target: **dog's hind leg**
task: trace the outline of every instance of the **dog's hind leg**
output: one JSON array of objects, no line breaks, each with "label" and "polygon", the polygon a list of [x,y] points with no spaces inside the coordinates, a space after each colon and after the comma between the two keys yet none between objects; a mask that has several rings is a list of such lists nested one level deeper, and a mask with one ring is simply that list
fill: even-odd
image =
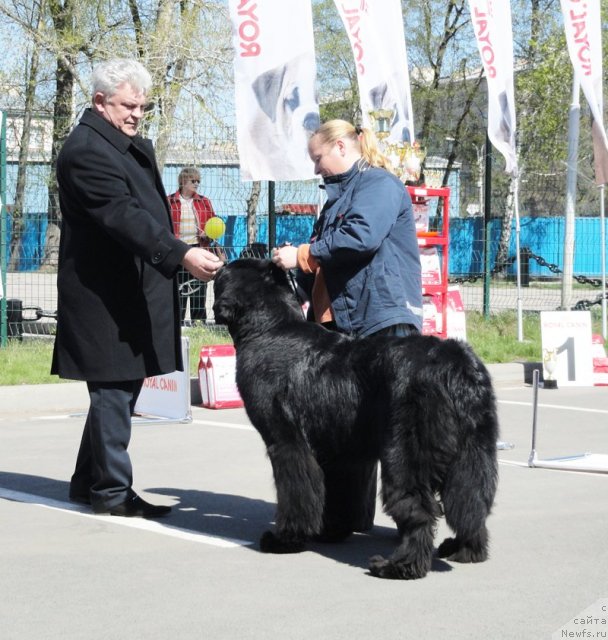
[{"label": "dog's hind leg", "polygon": [[383,482],[382,493],[386,511],[396,522],[401,538],[400,544],[387,560],[380,555],[370,558],[369,569],[371,574],[377,577],[393,579],[415,579],[424,577],[430,569],[432,564],[434,532],[437,519],[440,515],[441,511],[432,491],[427,488],[428,482],[419,482],[415,484],[402,482],[395,483],[383,466]]},{"label": "dog's hind leg", "polygon": [[283,444],[269,445],[268,454],[272,464],[277,495],[276,532],[266,531],[260,541],[261,551],[269,553],[297,553],[304,549],[306,539],[318,533],[321,529],[325,493],[323,473],[307,445]]},{"label": "dog's hind leg", "polygon": [[448,471],[441,493],[446,522],[455,533],[455,537],[444,540],[438,549],[437,556],[452,561],[470,563],[484,562],[488,557],[488,536],[486,521],[492,507],[497,485],[497,467],[495,451],[495,441],[491,451],[485,451],[479,446],[466,446],[457,460],[453,463]]}]

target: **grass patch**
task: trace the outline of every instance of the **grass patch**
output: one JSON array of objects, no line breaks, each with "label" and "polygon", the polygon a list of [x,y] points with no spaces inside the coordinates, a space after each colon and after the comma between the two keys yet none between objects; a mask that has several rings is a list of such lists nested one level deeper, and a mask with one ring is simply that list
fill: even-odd
[{"label": "grass patch", "polygon": [[33,339],[22,342],[14,340],[9,340],[7,346],[0,349],[0,385],[40,384],[44,383],[63,382],[56,376],[51,376],[50,371],[53,341]]},{"label": "grass patch", "polygon": [[[518,341],[517,315],[515,311],[506,311],[486,318],[480,312],[467,312],[466,317],[468,341],[483,361],[487,363],[503,363],[524,361],[538,361],[541,357],[540,314],[527,312],[523,316],[523,342]],[[0,349],[0,385],[10,385],[56,383],[65,381],[55,376],[51,376],[50,372],[53,344],[52,340],[32,339],[21,342],[11,340],[6,347]],[[200,349],[203,345],[230,343],[230,338],[225,328],[215,327],[185,328],[183,333],[190,338],[190,375],[197,378]],[[592,309],[593,333],[601,333],[601,309]]]},{"label": "grass patch", "polygon": [[[0,349],[0,385],[44,384],[65,382],[65,380],[50,374],[53,348],[53,340],[32,338],[21,341],[9,340],[7,346]],[[198,377],[198,365],[201,347],[205,345],[230,343],[231,339],[226,329],[218,327],[197,327],[184,329],[183,335],[189,337],[190,375],[194,377]]]},{"label": "grass patch", "polygon": [[538,361],[541,357],[541,346],[540,315],[536,313],[527,313],[523,315],[523,341],[518,341],[518,332],[517,313],[513,311],[506,311],[499,314],[493,315],[486,319],[482,313],[476,312],[467,312],[466,316],[467,334],[468,341],[482,360],[487,363],[504,363],[522,361]]}]

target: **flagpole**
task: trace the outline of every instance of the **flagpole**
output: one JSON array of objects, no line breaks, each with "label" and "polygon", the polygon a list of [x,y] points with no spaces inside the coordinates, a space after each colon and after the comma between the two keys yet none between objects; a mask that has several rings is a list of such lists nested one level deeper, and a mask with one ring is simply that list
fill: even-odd
[{"label": "flagpole", "polygon": [[561,304],[562,309],[567,310],[571,309],[574,249],[574,229],[577,177],[579,127],[580,105],[579,97],[580,91],[580,81],[576,69],[573,76],[572,95],[569,113],[568,130],[567,184],[563,254],[563,274]]},{"label": "flagpole", "polygon": [[607,310],[606,287],[606,240],[605,217],[605,184],[600,185],[600,217],[601,257],[602,287],[602,334],[605,341],[608,340],[607,321]]},{"label": "flagpole", "polygon": [[520,227],[519,204],[519,197],[518,193],[519,189],[519,175],[517,174],[512,179],[514,182],[514,206],[516,227],[515,230],[516,256],[517,297],[517,313],[518,335],[518,341],[523,343],[523,310],[521,290],[521,271],[520,248]]}]

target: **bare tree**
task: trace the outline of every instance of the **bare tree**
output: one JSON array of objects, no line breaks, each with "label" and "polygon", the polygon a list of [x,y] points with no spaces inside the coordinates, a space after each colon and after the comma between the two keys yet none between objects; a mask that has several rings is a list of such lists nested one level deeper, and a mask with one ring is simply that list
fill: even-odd
[{"label": "bare tree", "polygon": [[[15,194],[12,216],[13,222],[13,231],[10,251],[9,270],[16,269],[20,256],[22,243],[22,234],[24,226],[23,215],[23,209],[27,172],[27,165],[30,145],[32,116],[35,104],[35,97],[39,60],[39,45],[35,40],[32,44],[32,51],[30,59],[26,61],[27,66],[25,80],[25,88],[23,122],[20,139]],[[40,24],[40,11],[32,16],[32,26],[38,31]]]}]

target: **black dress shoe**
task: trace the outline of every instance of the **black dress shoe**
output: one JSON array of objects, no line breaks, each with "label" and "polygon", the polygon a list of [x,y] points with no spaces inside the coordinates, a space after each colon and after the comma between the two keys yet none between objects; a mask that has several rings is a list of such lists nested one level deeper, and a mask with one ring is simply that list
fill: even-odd
[{"label": "black dress shoe", "polygon": [[91,505],[91,501],[89,496],[88,495],[84,495],[70,494],[69,496],[69,500],[74,503],[90,506]]},{"label": "black dress shoe", "polygon": [[111,515],[127,517],[135,517],[150,518],[161,517],[169,514],[171,510],[171,506],[165,506],[153,505],[147,502],[140,497],[136,495],[117,505],[98,512],[102,514],[107,513]]}]

